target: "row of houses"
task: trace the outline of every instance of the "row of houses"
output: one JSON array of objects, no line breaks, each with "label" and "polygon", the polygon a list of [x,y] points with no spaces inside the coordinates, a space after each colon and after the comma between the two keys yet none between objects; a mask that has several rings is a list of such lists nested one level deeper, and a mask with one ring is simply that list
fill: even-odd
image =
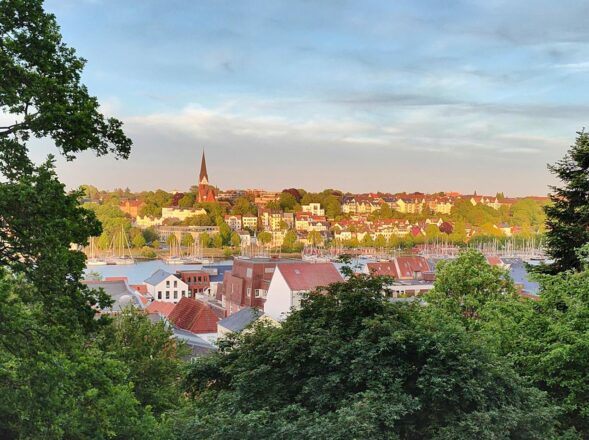
[{"label": "row of houses", "polygon": [[[319,291],[331,284],[345,281],[340,268],[329,262],[317,262],[272,258],[236,258],[233,265],[207,266],[197,270],[182,270],[172,273],[159,269],[140,284],[128,284],[126,277],[113,277],[98,281],[85,281],[90,288],[102,289],[112,297],[114,304],[100,313],[117,313],[130,306],[144,310],[152,321],[163,321],[171,327],[176,337],[185,341],[191,348],[194,356],[214,350],[217,338],[224,336],[231,332],[241,331],[255,320],[264,319],[277,326],[294,310],[298,309],[305,294],[311,291]],[[356,272],[368,275],[385,276],[389,278],[386,289],[393,300],[420,296],[433,288],[437,260],[417,255],[395,257],[389,261],[367,262],[355,268]],[[516,259],[505,261],[501,258],[489,256],[487,262],[511,270],[516,283],[521,283],[522,294],[534,298],[533,287],[525,279],[525,269],[522,262]]]}]

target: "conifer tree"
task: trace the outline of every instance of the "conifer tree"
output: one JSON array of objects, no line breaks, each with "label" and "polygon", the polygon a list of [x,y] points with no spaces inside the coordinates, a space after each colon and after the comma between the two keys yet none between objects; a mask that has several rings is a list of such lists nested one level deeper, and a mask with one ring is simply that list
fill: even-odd
[{"label": "conifer tree", "polygon": [[580,270],[582,265],[577,250],[589,241],[589,134],[584,130],[579,132],[575,143],[569,150],[563,159],[549,166],[549,170],[563,182],[562,186],[551,186],[552,192],[550,196],[552,203],[545,207],[547,218],[547,253],[554,262],[548,265],[541,266],[539,270],[548,273],[556,273],[568,270]]}]

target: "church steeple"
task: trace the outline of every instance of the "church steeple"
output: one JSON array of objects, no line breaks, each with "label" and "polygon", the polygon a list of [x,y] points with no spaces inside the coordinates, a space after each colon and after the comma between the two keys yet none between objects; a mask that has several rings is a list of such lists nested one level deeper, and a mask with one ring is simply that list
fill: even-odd
[{"label": "church steeple", "polygon": [[203,149],[201,162],[201,166],[199,178],[199,184],[208,184],[208,175],[206,166],[206,162],[204,149]]},{"label": "church steeple", "polygon": [[210,202],[216,202],[216,193],[214,188],[209,183],[209,179],[206,164],[205,153],[203,148],[201,163],[198,186],[198,199],[197,199],[199,203]]}]

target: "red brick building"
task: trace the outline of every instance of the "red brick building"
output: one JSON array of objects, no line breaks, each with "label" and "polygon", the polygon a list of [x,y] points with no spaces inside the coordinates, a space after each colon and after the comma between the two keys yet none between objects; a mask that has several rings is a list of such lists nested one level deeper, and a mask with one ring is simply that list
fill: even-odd
[{"label": "red brick building", "polygon": [[197,200],[199,203],[208,202],[216,202],[215,188],[209,184],[205,155],[203,150],[201,162],[201,167],[199,176],[198,191],[198,196]]},{"label": "red brick building", "polygon": [[194,297],[196,293],[203,293],[210,288],[210,276],[207,272],[200,270],[183,270],[176,272],[177,276],[188,285],[191,296]]},{"label": "red brick building", "polygon": [[233,268],[231,272],[225,272],[222,286],[217,292],[217,299],[222,302],[228,316],[236,312],[245,307],[250,307],[262,309],[264,304],[268,288],[274,272],[275,268],[278,263],[292,263],[297,261],[291,260],[283,260],[268,258],[264,258],[242,259],[238,258],[234,260]]}]

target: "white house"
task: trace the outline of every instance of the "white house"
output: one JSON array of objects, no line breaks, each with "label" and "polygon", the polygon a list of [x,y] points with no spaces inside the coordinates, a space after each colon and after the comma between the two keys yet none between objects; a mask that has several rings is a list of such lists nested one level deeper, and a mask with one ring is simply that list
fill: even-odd
[{"label": "white house", "polygon": [[313,264],[305,263],[284,263],[277,265],[268,288],[266,299],[264,306],[264,313],[278,321],[285,319],[291,309],[296,309],[300,307],[300,302],[303,294],[315,290],[320,287],[324,287],[330,284],[343,281],[343,279],[341,275],[332,263],[317,263]]},{"label": "white house", "polygon": [[167,272],[161,269],[159,269],[144,281],[148,292],[157,301],[161,301],[166,302],[177,303],[181,298],[189,295],[189,289],[187,284],[175,275]]},{"label": "white house", "polygon": [[321,208],[321,207],[320,203],[310,203],[307,205],[302,205],[302,212],[306,212],[310,213],[315,216],[324,216],[325,214],[325,210]]}]

